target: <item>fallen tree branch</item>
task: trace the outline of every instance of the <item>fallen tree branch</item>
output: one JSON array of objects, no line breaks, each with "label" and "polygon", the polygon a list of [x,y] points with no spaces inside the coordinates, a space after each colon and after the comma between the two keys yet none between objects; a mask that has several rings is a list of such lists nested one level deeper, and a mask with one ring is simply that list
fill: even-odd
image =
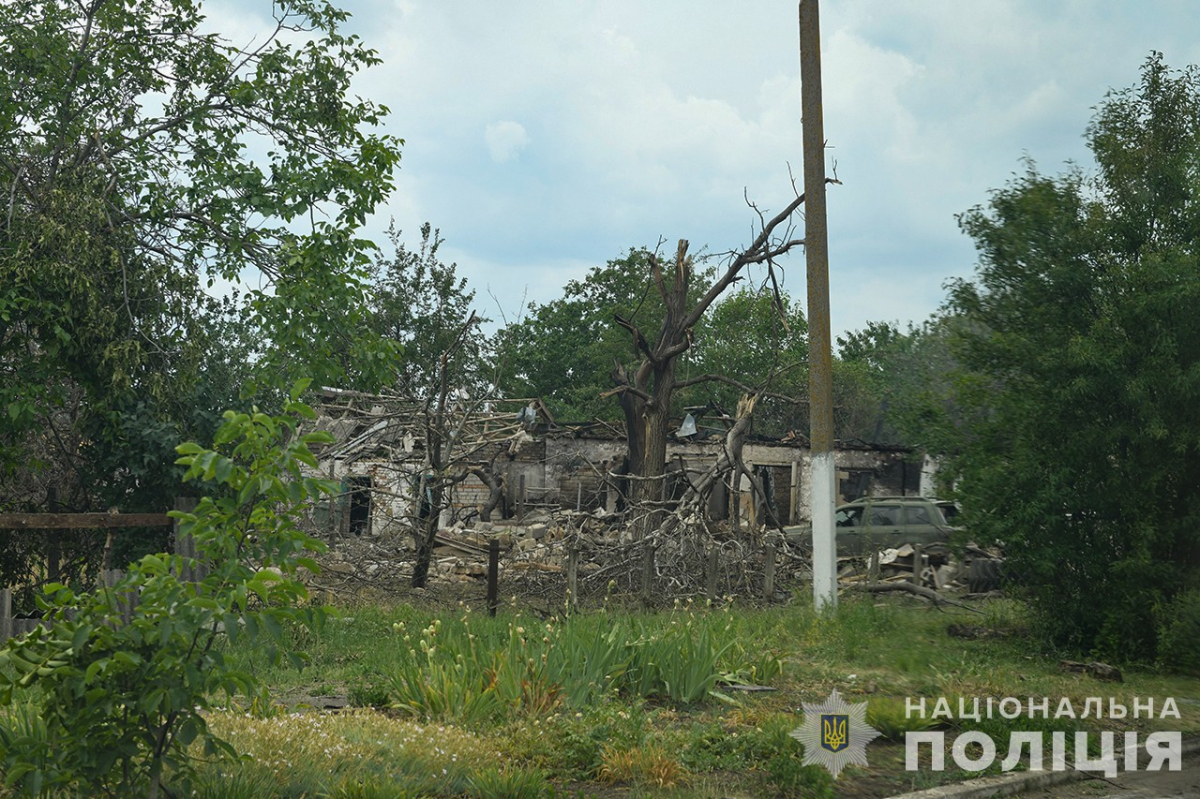
[{"label": "fallen tree branch", "polygon": [[881,583],[873,585],[864,585],[854,586],[852,590],[859,590],[871,593],[905,592],[931,601],[934,606],[949,605],[965,609],[984,616],[982,611],[964,604],[947,599],[931,589],[906,581],[890,583]]}]

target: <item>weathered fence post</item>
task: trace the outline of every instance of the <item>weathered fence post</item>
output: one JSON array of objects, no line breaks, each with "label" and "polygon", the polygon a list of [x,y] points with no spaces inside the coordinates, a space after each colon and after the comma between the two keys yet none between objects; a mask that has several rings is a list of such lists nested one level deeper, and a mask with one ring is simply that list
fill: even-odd
[{"label": "weathered fence post", "polygon": [[0,644],[13,637],[14,631],[13,627],[12,608],[12,589],[6,587],[0,593]]},{"label": "weathered fence post", "polygon": [[[200,582],[206,575],[207,569],[196,562],[196,552],[194,540],[190,534],[185,534],[181,532],[179,520],[175,519],[173,527],[174,549],[176,555],[192,562],[189,564],[185,563],[180,578],[187,582]],[[198,503],[195,497],[176,497],[174,501],[174,510],[188,512],[194,511]]]},{"label": "weathered fence post", "polygon": [[868,577],[869,585],[873,586],[877,583],[879,575],[880,567],[879,553],[878,548],[874,547],[869,562]]},{"label": "weathered fence post", "polygon": [[[46,557],[47,567],[47,577],[50,582],[59,582],[61,578],[61,541],[57,530],[46,530],[47,540]],[[58,513],[61,509],[58,499],[57,488],[52,485],[47,488],[47,508],[50,513]]]},{"label": "weathered fence post", "polygon": [[498,577],[499,543],[498,539],[494,538],[489,540],[488,549],[487,594],[487,607],[489,616],[495,617],[498,605]]},{"label": "weathered fence post", "polygon": [[651,603],[654,569],[655,571],[655,553],[653,545],[649,540],[644,542],[642,576],[642,582],[641,589],[643,606],[649,607]]},{"label": "weathered fence post", "polygon": [[799,462],[794,461],[791,463],[790,478],[790,499],[789,524],[797,524],[799,517]]},{"label": "weathered fence post", "polygon": [[708,552],[706,572],[706,589],[707,597],[710,603],[715,604],[718,599],[718,579],[719,557],[719,549],[714,545]]},{"label": "weathered fence post", "polygon": [[775,588],[776,554],[776,546],[772,543],[768,543],[765,548],[765,555],[763,589],[764,599],[771,602],[774,598]]},{"label": "weathered fence post", "polygon": [[913,583],[918,586],[921,586],[923,567],[924,569],[924,558],[921,545],[915,544],[913,547],[913,560],[912,565]]},{"label": "weathered fence post", "polygon": [[523,522],[525,517],[526,505],[526,475],[520,474],[518,482],[518,521]]},{"label": "weathered fence post", "polygon": [[[132,623],[134,612],[138,603],[138,597],[136,593],[130,591],[126,591],[115,595],[114,599],[117,612],[119,613],[123,624],[127,625]],[[102,570],[101,579],[103,588],[110,591],[125,577],[125,572],[118,569]]]},{"label": "weathered fence post", "polygon": [[577,604],[578,592],[578,572],[579,550],[578,544],[572,544],[569,548],[568,552],[567,567],[567,590],[568,592],[567,603],[568,610],[574,610]]}]

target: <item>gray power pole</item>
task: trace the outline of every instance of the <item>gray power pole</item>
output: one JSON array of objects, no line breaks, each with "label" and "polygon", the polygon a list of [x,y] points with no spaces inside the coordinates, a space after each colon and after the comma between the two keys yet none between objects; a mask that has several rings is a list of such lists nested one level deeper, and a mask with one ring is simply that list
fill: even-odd
[{"label": "gray power pole", "polygon": [[837,608],[835,502],[835,471],[833,449],[831,352],[829,305],[828,255],[819,19],[818,0],[801,0],[799,6],[800,50],[805,206],[805,245],[807,274],[809,335],[811,472],[810,478],[813,554],[813,587],[815,607],[819,610]]}]

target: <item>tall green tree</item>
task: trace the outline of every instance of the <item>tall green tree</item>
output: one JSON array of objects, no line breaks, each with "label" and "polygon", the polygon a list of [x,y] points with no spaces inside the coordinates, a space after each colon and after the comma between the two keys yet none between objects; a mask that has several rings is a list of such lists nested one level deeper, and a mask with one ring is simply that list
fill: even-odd
[{"label": "tall green tree", "polygon": [[945,436],[959,429],[959,409],[952,396],[953,375],[959,364],[951,351],[951,339],[961,320],[952,313],[936,313],[920,325],[909,324],[904,332],[895,323],[870,321],[865,328],[838,336],[838,357],[834,363],[835,429],[841,437],[856,438],[873,443],[906,445],[926,450],[941,450],[947,444]]},{"label": "tall green tree", "polygon": [[1097,167],[1090,177],[1077,170],[1056,177],[1044,176],[1030,163],[1025,173],[961,218],[962,228],[976,240],[980,261],[976,278],[953,285],[949,308],[960,317],[953,347],[961,365],[952,394],[961,409],[959,429],[946,438],[951,467],[976,537],[1005,541],[1013,575],[1027,588],[1042,629],[1054,642],[1124,658],[1150,658],[1159,648],[1159,634],[1186,593],[1200,586],[1200,314],[1200,86],[1198,69],[1170,70],[1157,53],[1146,61],[1138,86],[1109,93],[1098,108],[1086,135]]},{"label": "tall green tree", "polygon": [[592,268],[584,278],[567,282],[561,298],[542,304],[531,304],[525,316],[506,326],[497,336],[497,348],[504,363],[503,391],[510,396],[541,397],[560,419],[584,421],[592,418],[617,419],[622,415],[618,404],[603,394],[613,385],[608,373],[632,355],[628,334],[614,324],[614,313],[652,330],[660,324],[666,309],[650,278],[650,251],[636,248],[600,267]]},{"label": "tall green tree", "polygon": [[[444,262],[438,253],[444,241],[438,231],[426,222],[420,229],[420,243],[415,247],[408,245],[393,224],[388,231],[392,254],[379,254],[368,270],[368,326],[374,334],[397,345],[401,354],[389,361],[393,371],[389,378],[391,388],[408,397],[424,398],[435,392],[442,376],[439,367],[440,356],[455,344],[471,316],[475,293],[458,273],[456,264]],[[473,396],[490,390],[488,368],[485,362],[486,340],[473,328],[458,345],[449,378],[454,390],[470,392]]]},{"label": "tall green tree", "polygon": [[[26,468],[31,439],[75,397],[81,397],[73,427],[86,448],[72,455],[96,467],[81,483],[102,480],[86,504],[130,506],[161,475],[171,477],[172,446],[184,437],[210,437],[216,416],[206,410],[208,431],[195,429],[194,400],[211,396],[220,366],[207,362],[220,348],[222,313],[210,306],[206,291],[248,275],[263,275],[262,287],[249,292],[242,310],[258,341],[267,342],[253,362],[256,383],[287,385],[296,373],[311,373],[323,382],[338,378],[337,352],[348,345],[364,355],[378,344],[370,335],[357,335],[364,315],[363,274],[372,247],[355,232],[391,188],[400,141],[371,131],[386,109],[348,95],[353,75],[379,61],[375,53],[341,29],[348,14],[321,0],[274,2],[274,27],[252,43],[233,43],[210,31],[197,0],[27,0],[0,5],[0,285],[0,466]],[[120,455],[127,466],[110,469]]]},{"label": "tall green tree", "polygon": [[374,333],[402,348],[401,356],[390,359],[389,393],[394,396],[383,404],[405,417],[411,433],[421,442],[419,467],[410,474],[411,510],[405,522],[413,537],[416,551],[412,584],[422,588],[428,580],[442,511],[451,505],[451,488],[474,472],[494,487],[500,485],[486,458],[495,455],[464,431],[474,422],[490,416],[487,407],[495,392],[497,366],[488,356],[488,339],[478,331],[483,320],[470,308],[475,297],[453,263],[447,264],[438,256],[443,239],[428,223],[422,226],[419,246],[407,246],[394,226],[388,230],[394,252],[388,256],[380,256],[369,270],[370,292],[368,325]]},{"label": "tall green tree", "polygon": [[[594,416],[610,416],[598,402],[613,396],[625,426],[631,501],[644,507],[660,507],[671,415],[680,410],[681,391],[689,390],[695,397],[717,384],[756,396],[803,346],[805,327],[801,314],[776,292],[727,292],[758,264],[772,271],[776,261],[802,242],[791,237],[791,216],[805,200],[800,195],[771,219],[760,215],[760,230],[749,246],[726,253],[720,269],[700,267],[683,239],[669,260],[644,250],[632,250],[629,256],[592,271],[584,281],[569,283],[563,300],[531,309],[530,319],[501,331],[498,346],[511,360],[511,386],[540,396],[566,399],[574,413],[595,408]],[[656,510],[639,517],[638,526],[643,534],[655,528],[662,514]],[[736,377],[754,376],[747,384]],[[740,405],[753,410],[754,400]],[[711,328],[714,318],[721,330]]]},{"label": "tall green tree", "polygon": [[681,364],[679,385],[689,405],[712,405],[732,417],[740,398],[747,388],[762,388],[782,397],[795,398],[795,403],[768,396],[755,408],[754,431],[762,435],[783,435],[787,430],[808,431],[807,322],[799,305],[786,293],[776,293],[770,285],[745,285],[718,299],[704,318],[697,324],[694,345]]},{"label": "tall green tree", "polygon": [[[639,354],[631,344],[629,332],[613,321],[619,316],[643,330],[652,331],[660,327],[667,311],[651,276],[650,251],[632,248],[627,254],[591,271],[581,280],[567,282],[562,297],[544,304],[531,304],[526,317],[503,328],[497,336],[497,357],[502,368],[502,387],[508,396],[538,396],[545,400],[559,418],[581,421],[593,418],[612,420],[621,418],[621,407],[609,395],[614,365],[628,363]],[[680,389],[671,413],[679,413],[684,405],[708,405],[732,413],[745,386],[758,387],[775,371],[770,387],[777,393],[799,396],[807,392],[807,322],[799,305],[785,291],[778,295],[768,286],[745,285],[715,299],[709,313],[696,321],[692,346],[679,360]],[[760,431],[772,433],[808,425],[806,406],[767,401],[759,411]],[[688,302],[700,302],[703,288],[716,278],[712,267],[698,262],[691,267],[699,273],[689,281]],[[710,379],[715,375],[729,380]]]}]

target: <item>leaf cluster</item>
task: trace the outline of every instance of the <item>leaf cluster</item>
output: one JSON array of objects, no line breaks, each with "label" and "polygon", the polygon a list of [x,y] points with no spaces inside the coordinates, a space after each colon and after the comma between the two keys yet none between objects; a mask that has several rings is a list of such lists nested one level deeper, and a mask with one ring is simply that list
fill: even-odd
[{"label": "leaf cluster", "polygon": [[1153,658],[1157,650],[1160,613],[1200,578],[1200,415],[1200,321],[1194,311],[1200,297],[1200,73],[1194,68],[1172,72],[1157,53],[1146,61],[1139,87],[1111,93],[1099,107],[1087,136],[1099,170],[1090,179],[1077,169],[1059,177],[1042,176],[1030,162],[1025,173],[960,219],[963,229],[975,239],[981,259],[976,280],[953,283],[948,308],[960,318],[950,344],[961,367],[954,373],[952,395],[962,411],[957,431],[943,424],[943,444],[974,534],[1006,543],[1012,573],[1029,591],[1045,633],[1055,642],[1117,658]]},{"label": "leaf cluster", "polygon": [[[204,756],[236,756],[229,745],[209,733],[204,714],[222,696],[255,695],[255,678],[227,664],[219,644],[223,636],[265,647],[274,661],[289,656],[297,665],[303,661],[286,647],[284,631],[287,624],[321,625],[325,611],[305,605],[307,594],[299,573],[319,570],[310,554],[323,548],[297,526],[304,504],[335,489],[332,484],[305,476],[302,468],[317,466],[308,445],[328,442],[327,433],[297,433],[298,419],[313,419],[313,411],[296,400],[306,383],[298,383],[282,416],[228,412],[212,449],[186,443],[178,448],[186,479],[209,486],[212,491],[192,512],[175,512],[181,534],[194,538],[198,559],[162,554],[142,556],[114,586],[80,594],[62,585],[50,587],[42,604],[53,624],[12,642],[0,654],[0,701],[10,702],[16,691],[36,690],[46,734],[35,736],[0,727],[0,745],[7,782],[36,793],[44,787],[82,787],[117,795],[156,791],[168,782],[186,784],[192,771],[192,743],[202,741]],[[181,577],[201,565],[208,573],[196,583]]]},{"label": "leaf cluster", "polygon": [[[0,474],[5,504],[30,510],[42,504],[53,472],[64,509],[159,510],[180,475],[171,453],[180,440],[210,441],[220,415],[242,392],[270,405],[300,373],[331,385],[350,368],[340,353],[351,352],[356,377],[366,386],[383,383],[395,351],[366,325],[366,272],[374,247],[356,232],[390,191],[402,141],[376,131],[388,109],[349,93],[354,76],[380,62],[378,54],[344,29],[349,15],[325,0],[292,0],[272,6],[272,27],[250,42],[234,42],[212,29],[199,0],[24,0],[0,5],[0,348]],[[240,283],[256,286],[227,304],[210,297]]]}]

